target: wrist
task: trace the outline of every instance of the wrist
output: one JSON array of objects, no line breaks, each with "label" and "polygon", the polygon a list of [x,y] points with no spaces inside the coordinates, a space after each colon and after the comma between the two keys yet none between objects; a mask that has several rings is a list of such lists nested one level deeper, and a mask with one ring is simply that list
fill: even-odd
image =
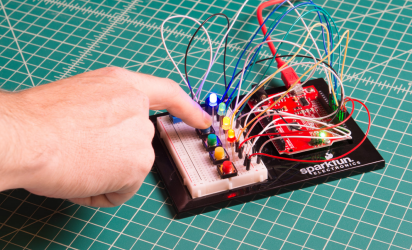
[{"label": "wrist", "polygon": [[21,99],[21,95],[17,93],[0,92],[0,172],[0,191],[9,189],[20,188],[26,188],[33,178],[33,174],[37,173],[40,166],[38,159],[32,156],[34,152],[39,150],[34,143],[33,133],[35,133],[35,126],[24,112],[25,111],[24,104]]},{"label": "wrist", "polygon": [[10,102],[12,93],[0,92],[0,137],[1,135],[0,144],[0,191],[7,189],[13,188],[14,184],[16,181],[14,177],[16,176],[18,170],[14,159],[18,158],[16,150],[16,143],[14,142],[16,139],[16,130],[12,112],[11,109],[12,104]]}]

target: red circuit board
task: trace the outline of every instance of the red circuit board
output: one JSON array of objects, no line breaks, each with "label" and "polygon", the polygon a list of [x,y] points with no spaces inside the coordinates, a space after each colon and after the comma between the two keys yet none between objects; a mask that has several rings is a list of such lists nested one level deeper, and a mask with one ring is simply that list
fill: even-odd
[{"label": "red circuit board", "polygon": [[[293,125],[292,126],[288,125],[276,127],[279,133],[286,133],[292,131],[297,131],[296,128],[300,128],[301,132],[290,134],[292,136],[312,136],[319,137],[320,133],[324,139],[322,139],[315,141],[308,138],[284,138],[282,143],[278,140],[272,142],[280,154],[286,154],[290,155],[323,147],[327,147],[338,141],[346,140],[346,138],[337,139],[331,137],[335,136],[330,131],[326,130],[321,131],[309,132],[310,128],[300,127],[303,125],[320,128],[322,125],[313,122],[290,118],[285,118],[288,123]],[[328,113],[319,102],[318,98],[321,98],[315,87],[311,86],[303,87],[304,92],[300,95],[293,95],[289,93],[276,104],[272,109],[276,109],[285,112],[297,115],[314,118],[326,116]],[[273,125],[287,124],[278,115],[272,115],[269,120],[267,118],[260,121],[261,125],[265,128],[269,121],[276,120]],[[261,106],[261,109],[266,109],[276,101],[278,97],[275,97],[277,94],[269,95],[269,97],[274,97]],[[250,100],[248,103],[251,110],[256,105],[256,101]],[[272,133],[277,131],[266,131],[263,133]],[[328,122],[328,119],[323,119],[322,122]],[[275,138],[274,136],[270,136],[270,138]]]}]

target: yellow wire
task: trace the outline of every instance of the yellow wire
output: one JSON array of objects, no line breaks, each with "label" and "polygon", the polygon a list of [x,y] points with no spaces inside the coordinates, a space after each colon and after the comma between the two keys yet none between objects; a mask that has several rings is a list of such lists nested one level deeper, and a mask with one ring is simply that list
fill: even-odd
[{"label": "yellow wire", "polygon": [[[335,101],[335,105],[338,106],[338,102],[336,94],[334,90],[334,87],[332,81],[332,77],[330,69],[328,72],[329,73],[329,77],[328,81],[329,79],[330,88],[332,91],[332,95]],[[328,41],[328,45],[327,49],[328,55],[330,52],[330,45]],[[331,59],[332,58],[328,57],[328,64],[331,65]],[[326,32],[328,33],[327,29]],[[328,37],[329,39],[329,36]],[[342,78],[341,79],[342,81]]]},{"label": "yellow wire", "polygon": [[347,50],[349,39],[349,34],[348,32],[348,37],[346,41],[346,45],[345,45],[346,47],[343,60],[341,72],[341,81],[343,81],[343,75],[345,63],[346,58],[347,54]]},{"label": "yellow wire", "polygon": [[[311,71],[326,59],[330,57],[330,56],[338,47],[342,42],[345,37],[345,35],[347,36],[347,40],[345,49],[344,60],[344,62],[347,54],[347,49],[349,37],[349,30],[345,31],[341,38],[337,44],[330,53],[319,61],[303,74],[281,97],[270,106],[266,109],[263,111],[253,119],[239,132],[237,141],[239,141],[240,137],[240,136],[247,127],[254,121],[267,111],[277,104],[283,97],[287,95],[287,93],[291,91],[296,84],[307,74]],[[241,105],[237,106],[239,107],[243,105],[243,103],[261,87],[274,77],[282,67],[281,67],[274,73],[262,84],[243,101]],[[300,50],[304,45],[309,35],[307,35],[302,45],[299,49],[291,59],[293,59]],[[317,24],[316,24],[311,28],[309,32],[310,32],[317,26],[323,25],[325,28],[326,29],[325,25],[319,23]],[[237,111],[238,113],[238,108],[236,108],[232,116],[232,121]],[[289,60],[285,65],[289,63],[291,61]],[[329,44],[329,40],[328,38],[328,42]]]}]

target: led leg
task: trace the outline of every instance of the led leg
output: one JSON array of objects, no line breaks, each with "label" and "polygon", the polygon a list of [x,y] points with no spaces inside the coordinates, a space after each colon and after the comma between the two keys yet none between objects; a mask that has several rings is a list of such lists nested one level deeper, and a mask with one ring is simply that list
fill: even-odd
[{"label": "led leg", "polygon": [[226,131],[224,131],[225,135],[225,148],[227,151],[227,136]]},{"label": "led leg", "polygon": [[215,120],[214,113],[214,107],[212,107],[212,125],[213,125]]}]

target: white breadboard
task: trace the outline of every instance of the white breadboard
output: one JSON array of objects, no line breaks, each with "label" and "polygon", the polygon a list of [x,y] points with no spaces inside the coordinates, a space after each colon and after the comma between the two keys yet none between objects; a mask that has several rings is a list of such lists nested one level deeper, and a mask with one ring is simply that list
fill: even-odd
[{"label": "white breadboard", "polygon": [[[194,128],[182,122],[173,124],[168,115],[157,117],[157,127],[161,137],[167,146],[182,177],[185,185],[191,194],[192,198],[196,198],[215,193],[263,181],[267,179],[268,175],[267,169],[263,163],[257,164],[256,159],[252,159],[250,170],[248,172],[243,165],[244,159],[239,159],[236,152],[232,158],[232,153],[230,147],[227,151],[238,172],[237,176],[225,179],[221,179],[217,171],[217,167],[211,161],[208,153],[202,145],[202,140],[198,137]],[[218,123],[216,122],[212,124],[218,136]]]}]

